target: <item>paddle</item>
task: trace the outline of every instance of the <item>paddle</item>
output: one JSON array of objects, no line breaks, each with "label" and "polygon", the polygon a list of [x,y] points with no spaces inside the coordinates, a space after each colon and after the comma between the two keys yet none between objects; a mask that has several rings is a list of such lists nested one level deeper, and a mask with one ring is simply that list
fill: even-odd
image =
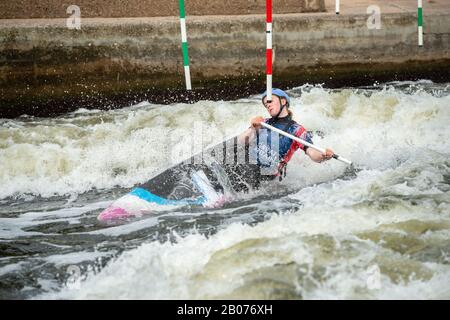
[{"label": "paddle", "polygon": [[[304,145],[312,148],[324,154],[327,153],[325,149],[318,146],[312,144],[304,140],[294,136],[286,132],[272,126],[264,122],[261,122],[261,125],[268,129],[269,129],[280,134],[300,143]],[[343,162],[350,165],[352,164],[352,162],[334,153],[333,158],[335,159]]]}]

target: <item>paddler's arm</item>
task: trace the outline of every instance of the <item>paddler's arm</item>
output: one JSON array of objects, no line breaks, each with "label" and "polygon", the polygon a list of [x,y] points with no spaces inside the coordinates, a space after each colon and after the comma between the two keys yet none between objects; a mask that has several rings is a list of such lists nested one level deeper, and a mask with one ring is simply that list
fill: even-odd
[{"label": "paddler's arm", "polygon": [[306,153],[311,159],[312,160],[318,163],[331,159],[334,154],[334,152],[330,149],[327,148],[326,150],[326,154],[325,155],[318,151],[310,147],[308,149],[307,147]]},{"label": "paddler's arm", "polygon": [[260,128],[261,128],[260,122],[264,122],[264,118],[259,116],[260,117],[256,117],[251,120],[251,127],[249,128],[241,134],[238,138],[238,143],[243,144],[247,144],[250,142],[249,141],[253,140],[256,134],[256,130]]},{"label": "paddler's arm", "polygon": [[238,143],[244,145],[244,144],[248,144],[254,137],[256,132],[255,128],[251,127],[242,133],[238,138]]}]

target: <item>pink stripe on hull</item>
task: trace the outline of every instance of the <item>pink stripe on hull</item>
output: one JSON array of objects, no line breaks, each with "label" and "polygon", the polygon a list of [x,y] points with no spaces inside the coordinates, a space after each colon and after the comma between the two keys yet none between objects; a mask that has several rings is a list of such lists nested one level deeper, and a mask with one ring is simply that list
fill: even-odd
[{"label": "pink stripe on hull", "polygon": [[109,207],[102,212],[101,212],[99,216],[98,215],[98,220],[103,222],[108,221],[123,219],[131,217],[132,215],[122,208],[116,207]]}]

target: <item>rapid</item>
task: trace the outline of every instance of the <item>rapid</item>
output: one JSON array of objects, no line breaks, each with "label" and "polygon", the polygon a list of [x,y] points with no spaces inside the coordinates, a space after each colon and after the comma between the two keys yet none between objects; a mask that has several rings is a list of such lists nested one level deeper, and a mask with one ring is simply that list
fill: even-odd
[{"label": "rapid", "polygon": [[0,119],[0,299],[378,299],[450,299],[450,84],[423,80],[412,82],[396,82],[356,88],[327,89],[319,85],[306,85],[289,90],[294,119],[314,133],[313,143],[331,148],[354,163],[353,168],[334,160],[317,165],[299,150],[289,164],[286,179],[246,195],[220,208],[176,207],[158,207],[150,214],[118,224],[102,224],[96,218],[101,211],[136,185],[208,146],[216,144],[245,130],[254,115],[266,116],[258,95],[235,101],[202,101],[191,104],[156,105],[145,102],[121,109],[106,111],[79,109],[75,112],[52,118],[21,117],[14,119]]}]

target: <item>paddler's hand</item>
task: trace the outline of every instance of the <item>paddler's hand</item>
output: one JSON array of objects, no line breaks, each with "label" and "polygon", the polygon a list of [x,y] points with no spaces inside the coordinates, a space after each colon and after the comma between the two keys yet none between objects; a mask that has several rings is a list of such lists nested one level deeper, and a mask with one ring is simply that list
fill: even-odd
[{"label": "paddler's hand", "polygon": [[329,160],[333,157],[334,153],[331,149],[327,148],[325,149],[326,153],[324,154],[322,154],[322,161]]},{"label": "paddler's hand", "polygon": [[261,126],[261,122],[264,122],[264,118],[260,116],[259,116],[257,117],[256,117],[251,120],[251,124],[253,128],[258,129],[259,129],[263,126]]}]

